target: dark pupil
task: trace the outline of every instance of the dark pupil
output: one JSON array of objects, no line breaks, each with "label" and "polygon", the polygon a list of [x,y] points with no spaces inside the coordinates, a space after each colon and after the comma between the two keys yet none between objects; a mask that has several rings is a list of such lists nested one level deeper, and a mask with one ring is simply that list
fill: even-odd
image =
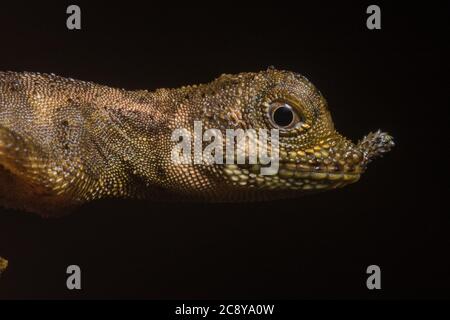
[{"label": "dark pupil", "polygon": [[282,107],[277,108],[274,113],[273,115],[273,119],[276,124],[283,127],[291,124],[293,120],[294,114],[293,116],[293,112],[290,107],[284,106],[280,106]]}]

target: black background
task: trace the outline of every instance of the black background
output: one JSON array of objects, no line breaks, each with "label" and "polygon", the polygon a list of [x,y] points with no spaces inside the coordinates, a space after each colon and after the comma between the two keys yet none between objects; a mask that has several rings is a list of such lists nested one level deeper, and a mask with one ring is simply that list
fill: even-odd
[{"label": "black background", "polygon": [[[0,255],[10,259],[10,267],[0,280],[0,298],[147,298],[182,299],[212,298],[225,299],[255,298],[284,299],[321,298],[450,298],[450,291],[448,177],[449,162],[447,157],[449,120],[448,77],[449,68],[448,5],[443,2],[380,4],[382,14],[382,29],[371,31],[366,28],[366,7],[372,3],[294,1],[262,3],[222,2],[158,5],[153,2],[96,3],[78,2],[82,11],[82,31],[66,30],[66,2],[52,5],[21,3],[0,4],[0,70],[44,72],[129,89],[156,89],[210,81],[222,73],[265,70],[269,65],[302,73],[316,85],[328,100],[337,129],[354,141],[378,127],[395,136],[397,147],[382,159],[375,161],[359,182],[343,189],[288,201],[245,204],[156,204],[133,201],[104,201],[86,205],[69,216],[58,219],[43,219],[31,214],[0,209]],[[82,269],[82,291],[66,290],[66,266],[77,263]],[[372,264],[380,265],[382,273],[382,290],[369,291],[366,287],[366,267]]]}]

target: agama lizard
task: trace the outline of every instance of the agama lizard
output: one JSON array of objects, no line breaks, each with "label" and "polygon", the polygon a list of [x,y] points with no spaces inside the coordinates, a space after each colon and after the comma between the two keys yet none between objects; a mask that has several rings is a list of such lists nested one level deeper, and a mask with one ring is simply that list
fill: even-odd
[{"label": "agama lizard", "polygon": [[[304,193],[341,187],[358,180],[372,159],[390,150],[394,143],[389,135],[379,131],[371,133],[355,145],[336,132],[324,97],[306,78],[296,73],[270,68],[264,72],[221,76],[209,84],[187,86],[177,89],[159,89],[153,92],[143,91],[128,91],[47,74],[0,72],[0,205],[37,213],[43,216],[58,216],[81,204],[98,199],[112,197],[158,200],[171,199],[203,201],[243,201],[276,199],[297,196]],[[260,175],[261,164],[178,164],[171,161],[171,152],[176,142],[171,139],[172,132],[179,127],[191,130],[194,121],[202,121],[205,128],[216,128],[222,131],[231,128],[280,129],[279,145],[280,167],[276,175]],[[7,261],[0,258],[0,273],[7,267]]]}]

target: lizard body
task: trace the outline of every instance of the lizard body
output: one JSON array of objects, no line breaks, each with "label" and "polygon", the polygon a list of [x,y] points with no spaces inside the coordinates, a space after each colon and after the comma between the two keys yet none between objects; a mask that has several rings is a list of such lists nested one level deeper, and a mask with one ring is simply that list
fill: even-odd
[{"label": "lizard body", "polygon": [[[0,205],[35,212],[45,216],[57,216],[82,203],[109,197],[160,199],[190,199],[202,201],[238,201],[272,199],[297,196],[304,193],[335,188],[357,181],[369,162],[392,147],[394,142],[390,136],[379,131],[368,135],[356,145],[336,132],[325,100],[318,90],[305,78],[295,73],[270,68],[264,72],[222,76],[208,84],[189,86],[176,89],[159,89],[155,91],[128,91],[47,74],[0,72]],[[171,161],[171,151],[176,143],[170,138],[176,128],[192,129],[193,123],[201,120],[205,128],[216,128],[223,132],[230,128],[280,129],[280,167],[276,175],[266,177],[258,173],[262,165],[235,164],[178,164]]]}]

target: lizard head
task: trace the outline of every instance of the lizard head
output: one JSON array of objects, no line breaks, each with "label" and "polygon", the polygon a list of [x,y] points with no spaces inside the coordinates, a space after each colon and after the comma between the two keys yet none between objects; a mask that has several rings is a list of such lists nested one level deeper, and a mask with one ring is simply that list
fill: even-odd
[{"label": "lizard head", "polygon": [[[265,167],[260,163],[225,163],[215,166],[214,170],[219,171],[230,190],[245,190],[251,188],[258,190],[287,191],[313,191],[337,188],[357,181],[371,160],[390,150],[394,144],[391,136],[381,131],[372,132],[355,144],[336,132],[326,101],[319,91],[304,77],[298,74],[269,68],[268,70],[258,73],[244,73],[236,75],[223,75],[208,85],[196,87],[195,91],[200,101],[196,119],[203,119],[204,129],[217,128],[225,134],[226,129],[242,129],[246,131],[253,128],[257,133],[261,129],[269,130],[277,129],[279,137],[278,144],[279,164],[273,174],[262,174],[261,169]],[[269,143],[268,150],[275,151],[274,145]],[[244,150],[249,151],[248,143]]]}]

